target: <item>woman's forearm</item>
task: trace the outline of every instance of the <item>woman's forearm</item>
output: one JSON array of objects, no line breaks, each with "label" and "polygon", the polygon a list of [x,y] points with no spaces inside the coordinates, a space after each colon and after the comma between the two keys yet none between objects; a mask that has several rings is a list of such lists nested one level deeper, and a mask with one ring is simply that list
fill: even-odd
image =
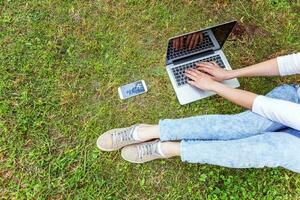
[{"label": "woman's forearm", "polygon": [[213,91],[221,96],[226,99],[234,103],[251,110],[253,105],[254,100],[258,95],[254,93],[238,89],[231,88],[221,83],[217,82],[215,83],[213,87]]},{"label": "woman's forearm", "polygon": [[277,61],[277,59],[275,58],[273,59],[256,64],[243,68],[235,70],[229,71],[228,72],[228,77],[226,78],[230,79],[240,77],[244,77],[263,76],[277,76],[279,75],[279,71]]}]

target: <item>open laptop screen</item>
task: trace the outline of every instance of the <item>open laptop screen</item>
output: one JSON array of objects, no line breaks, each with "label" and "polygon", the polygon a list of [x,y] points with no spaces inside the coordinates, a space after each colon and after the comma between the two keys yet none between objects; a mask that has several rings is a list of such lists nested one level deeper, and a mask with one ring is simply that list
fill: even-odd
[{"label": "open laptop screen", "polygon": [[171,38],[168,42],[167,57],[167,64],[169,64],[173,61],[193,55],[201,53],[212,50],[216,50],[221,49],[227,38],[231,32],[237,21],[232,21],[226,23],[215,26],[205,29],[193,32],[175,37]]}]

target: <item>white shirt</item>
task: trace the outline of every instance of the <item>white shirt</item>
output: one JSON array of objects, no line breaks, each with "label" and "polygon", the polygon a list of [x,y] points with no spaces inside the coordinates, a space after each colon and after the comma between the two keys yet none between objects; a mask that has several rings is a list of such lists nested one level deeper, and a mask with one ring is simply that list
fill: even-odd
[{"label": "white shirt", "polygon": [[[253,112],[258,114],[273,121],[278,122],[284,125],[300,131],[300,104],[295,103],[287,101],[281,100],[260,95],[256,97],[253,103],[252,110]],[[300,53],[296,53],[298,54],[294,54],[278,57],[277,60],[279,71],[281,76],[296,74],[300,74]],[[298,89],[298,95],[300,99],[300,89]]]}]

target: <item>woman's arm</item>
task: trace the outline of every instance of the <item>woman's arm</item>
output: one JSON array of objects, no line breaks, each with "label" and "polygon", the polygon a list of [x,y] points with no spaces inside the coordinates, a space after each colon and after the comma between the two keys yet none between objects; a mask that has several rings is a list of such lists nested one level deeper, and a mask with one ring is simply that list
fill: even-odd
[{"label": "woman's arm", "polygon": [[246,91],[238,89],[234,89],[212,79],[212,77],[197,70],[193,69],[187,71],[185,75],[191,79],[188,83],[200,89],[213,91],[232,102],[251,110],[253,112],[258,114],[273,121],[280,123],[300,131],[300,105],[292,102],[276,99],[258,95],[251,92]]},{"label": "woman's arm", "polygon": [[282,76],[294,74],[300,74],[300,53],[296,53],[298,54],[294,54],[283,56],[266,61],[256,64],[244,68],[233,70],[225,70],[221,68],[215,63],[209,63],[205,62],[196,64],[198,65],[198,70],[205,72],[211,75],[214,80],[221,81],[234,78],[240,77],[267,76],[278,76],[278,75]]},{"label": "woman's arm", "polygon": [[231,88],[221,83],[217,82],[216,83],[212,85],[212,91],[213,91],[224,98],[234,103],[243,107],[251,110],[255,99],[258,95],[254,93],[247,91],[239,89]]},{"label": "woman's arm", "polygon": [[222,81],[234,78],[241,77],[265,76],[275,76],[279,75],[279,71],[277,61],[276,59],[273,59],[253,65],[244,68],[233,70],[226,70],[221,68],[215,63],[202,62],[197,64],[199,70],[203,72],[205,72],[209,74],[213,77],[214,80],[218,81]]},{"label": "woman's arm", "polygon": [[228,71],[228,77],[226,78],[231,79],[237,77],[245,77],[264,76],[276,76],[280,75],[276,58],[269,60],[256,64],[244,68]]},{"label": "woman's arm", "polygon": [[231,88],[223,84],[212,79],[212,77],[197,70],[193,69],[186,71],[186,76],[191,79],[188,83],[200,89],[212,91],[227,99],[232,102],[248,109],[252,109],[252,107],[254,100],[258,95],[251,92],[246,91],[238,89]]},{"label": "woman's arm", "polygon": [[277,122],[300,131],[300,105],[296,103],[288,101],[277,99],[272,98],[264,96],[259,96],[253,101],[252,112],[253,112],[273,121]]},{"label": "woman's arm", "polygon": [[300,105],[296,103],[278,99],[276,99],[264,96],[258,95],[254,93],[242,90],[236,89],[231,88],[221,83],[217,82],[217,83],[212,85],[212,90],[221,96],[227,99],[232,102],[248,109],[255,113],[260,115],[275,122],[277,122],[300,131]]}]

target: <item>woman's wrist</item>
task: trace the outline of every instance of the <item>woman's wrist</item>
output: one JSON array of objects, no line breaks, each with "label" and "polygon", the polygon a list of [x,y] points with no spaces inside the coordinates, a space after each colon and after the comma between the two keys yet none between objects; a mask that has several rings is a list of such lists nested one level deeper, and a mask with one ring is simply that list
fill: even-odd
[{"label": "woman's wrist", "polygon": [[225,79],[226,77],[226,80],[236,78],[238,75],[238,71],[236,70],[231,70],[227,71],[226,75]]},{"label": "woman's wrist", "polygon": [[251,110],[255,99],[258,95],[254,93],[230,87],[226,85],[219,82],[215,82],[217,83],[212,84],[212,91],[226,99],[234,103],[242,106],[246,108]]},{"label": "woman's wrist", "polygon": [[224,87],[228,87],[227,86],[220,82],[215,81],[211,86],[211,91],[212,91],[218,94],[222,91]]}]

